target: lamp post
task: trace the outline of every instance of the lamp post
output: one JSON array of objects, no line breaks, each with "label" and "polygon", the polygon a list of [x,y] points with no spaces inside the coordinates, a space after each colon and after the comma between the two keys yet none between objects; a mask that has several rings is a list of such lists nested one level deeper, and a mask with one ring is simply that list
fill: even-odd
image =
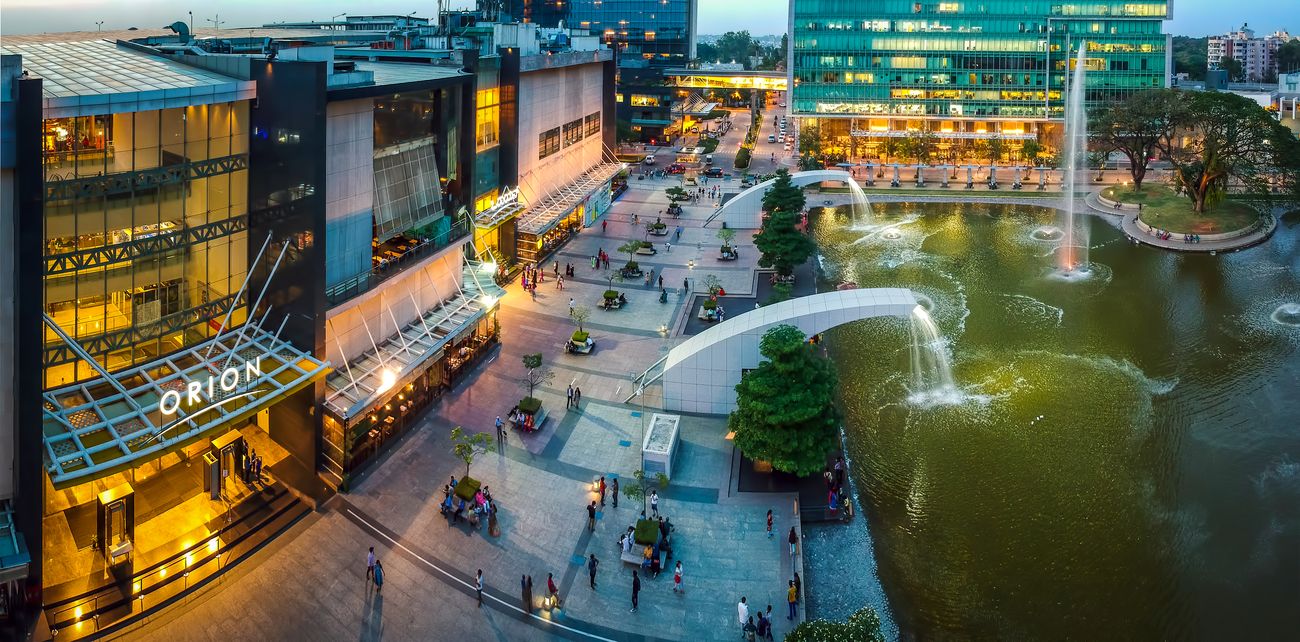
[{"label": "lamp post", "polygon": [[97,26],[97,33],[102,31],[102,26],[105,22],[101,20],[102,21],[96,21],[95,23]]},{"label": "lamp post", "polygon": [[330,21],[331,25],[330,26],[331,30],[337,30],[337,26],[335,22],[337,18],[346,16],[348,14],[345,12],[331,16]]}]

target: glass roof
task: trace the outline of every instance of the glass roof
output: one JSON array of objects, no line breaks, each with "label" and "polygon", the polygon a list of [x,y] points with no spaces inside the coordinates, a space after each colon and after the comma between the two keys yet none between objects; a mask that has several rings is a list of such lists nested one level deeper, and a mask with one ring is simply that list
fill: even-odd
[{"label": "glass roof", "polygon": [[417,373],[464,329],[473,325],[493,306],[505,292],[493,282],[493,268],[479,262],[466,260],[462,283],[458,292],[384,340],[376,342],[376,348],[349,360],[327,378],[327,405],[330,411],[346,422],[379,403],[405,385],[407,378]]},{"label": "glass roof", "polygon": [[5,44],[1,49],[8,54],[22,54],[24,69],[43,79],[43,90],[46,98],[58,98],[208,87],[222,91],[234,91],[236,85],[244,81],[187,65],[162,57],[135,51],[104,40],[95,41]]},{"label": "glass roof", "polygon": [[536,235],[543,234],[552,228],[581,201],[624,169],[624,164],[616,162],[604,162],[591,167],[572,181],[552,191],[527,208],[527,212],[519,217],[516,228],[521,232]]},{"label": "glass roof", "polygon": [[241,421],[328,373],[329,366],[260,328],[249,326],[146,364],[112,374],[112,381],[103,377],[43,392],[43,424],[46,468],[56,489],[102,477],[157,457],[208,434]]}]

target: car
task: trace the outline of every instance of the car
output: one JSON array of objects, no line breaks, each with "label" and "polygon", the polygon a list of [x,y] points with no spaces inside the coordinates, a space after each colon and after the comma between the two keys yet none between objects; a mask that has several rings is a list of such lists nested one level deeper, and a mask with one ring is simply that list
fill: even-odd
[{"label": "car", "polygon": [[786,136],[783,132],[778,138],[777,142],[781,143],[785,143],[786,141]]},{"label": "car", "polygon": [[677,163],[673,163],[668,165],[666,169],[667,173],[672,174],[684,174],[686,170],[685,164]]},{"label": "car", "polygon": [[704,175],[711,178],[718,178],[722,177],[724,173],[720,167],[713,166],[708,168],[704,171]]},{"label": "car", "polygon": [[786,142],[784,146],[784,150],[786,151],[790,151],[791,149],[791,144],[790,142]]},{"label": "car", "polygon": [[773,143],[777,142],[777,139],[775,134],[769,134],[768,139],[768,143]]},{"label": "car", "polygon": [[646,165],[654,165],[656,162],[655,156],[652,154],[646,156],[642,162]]},{"label": "car", "polygon": [[704,156],[704,163],[707,165],[712,165],[714,161],[713,160],[713,155],[709,154]]},{"label": "car", "polygon": [[757,183],[757,180],[754,176],[746,175],[741,182],[741,187],[751,187]]}]

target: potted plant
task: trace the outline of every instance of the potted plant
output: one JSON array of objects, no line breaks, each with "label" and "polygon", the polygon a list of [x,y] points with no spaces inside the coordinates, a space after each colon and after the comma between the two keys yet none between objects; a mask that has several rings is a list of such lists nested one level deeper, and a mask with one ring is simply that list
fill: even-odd
[{"label": "potted plant", "polygon": [[722,243],[720,251],[722,260],[733,260],[737,258],[735,248],[732,247],[731,242],[736,237],[736,230],[724,227],[717,231],[717,236]]},{"label": "potted plant", "polygon": [[520,381],[520,386],[527,390],[527,396],[519,402],[518,407],[521,412],[530,415],[536,414],[541,408],[542,402],[533,396],[536,386],[548,383],[554,378],[554,372],[542,369],[542,357],[540,353],[522,355],[523,364],[527,370],[524,376]]},{"label": "potted plant", "polygon": [[623,277],[628,278],[636,278],[643,275],[634,259],[635,254],[642,246],[643,241],[637,240],[631,240],[618,247],[618,251],[628,254],[629,258],[628,261],[620,271]]}]

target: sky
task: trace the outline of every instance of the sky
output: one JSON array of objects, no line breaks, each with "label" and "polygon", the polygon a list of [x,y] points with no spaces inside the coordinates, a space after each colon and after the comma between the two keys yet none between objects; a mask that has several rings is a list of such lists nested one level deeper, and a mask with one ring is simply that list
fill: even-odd
[{"label": "sky", "polygon": [[[187,20],[187,11],[193,11],[196,30],[210,29],[213,19],[219,19],[225,28],[255,26],[279,20],[301,21],[326,20],[339,13],[389,14],[431,16],[437,3],[427,0],[211,0],[200,2],[191,0],[3,0],[0,4],[0,34],[95,30],[97,21],[104,21],[104,29],[124,29],[132,26],[160,28],[177,20]],[[1166,31],[1178,35],[1198,36],[1229,31],[1245,21],[1260,34],[1285,29],[1300,36],[1300,0],[1247,0],[1228,4],[1221,0],[1172,0],[1175,18],[1166,24]],[[787,18],[787,0],[699,0],[698,29],[701,34],[717,34],[734,30],[749,30],[754,36],[785,33]],[[451,8],[469,8],[473,0],[451,0]]]}]

